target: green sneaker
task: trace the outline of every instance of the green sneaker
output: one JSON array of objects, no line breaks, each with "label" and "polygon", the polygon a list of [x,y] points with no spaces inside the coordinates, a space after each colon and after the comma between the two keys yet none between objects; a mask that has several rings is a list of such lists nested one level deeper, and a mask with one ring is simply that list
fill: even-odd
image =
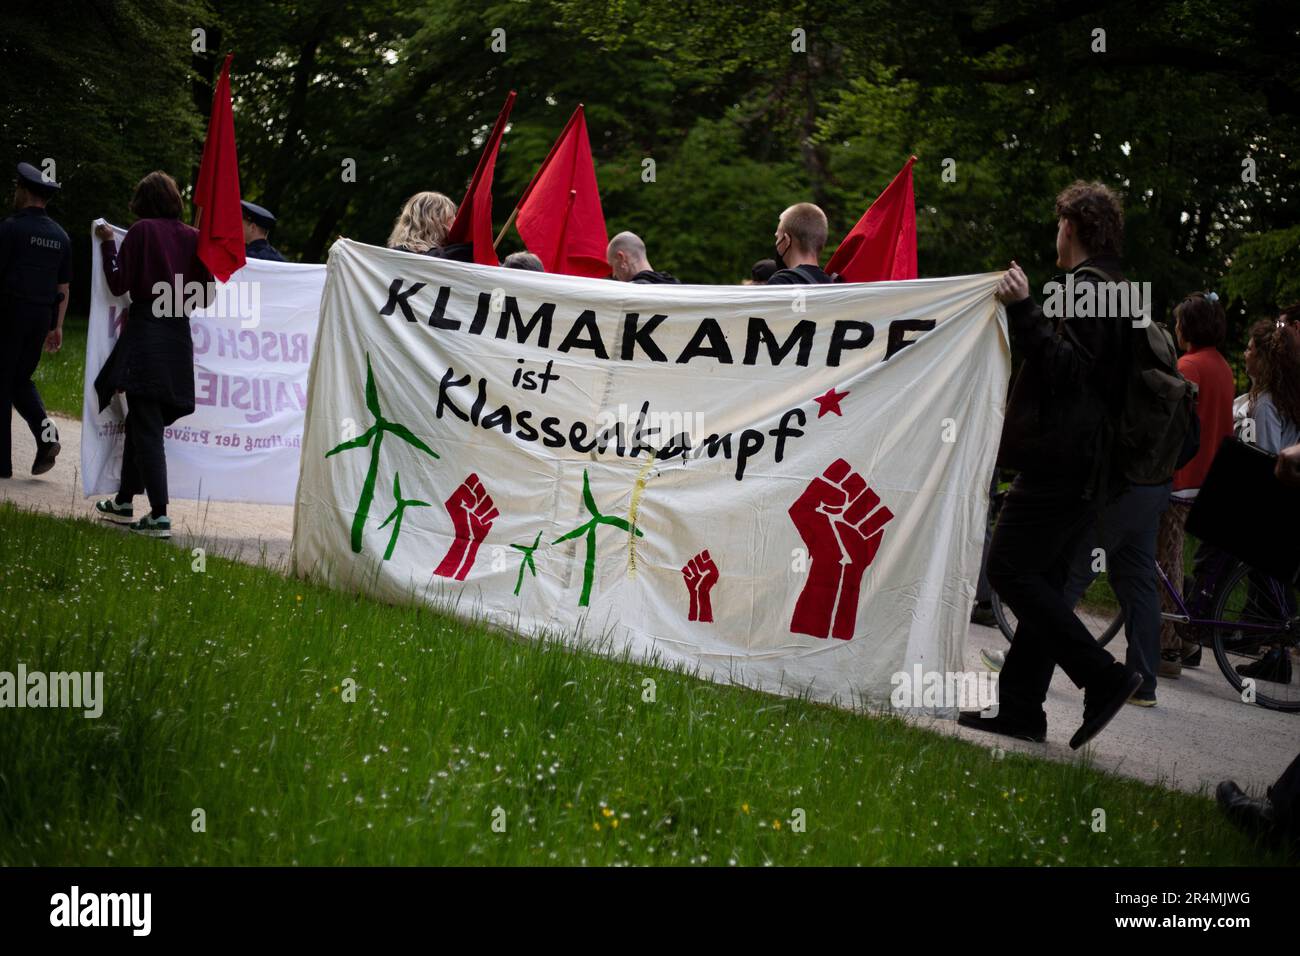
[{"label": "green sneaker", "polygon": [[140,519],[131,523],[128,527],[131,532],[146,536],[158,538],[171,538],[170,520],[168,516],[154,517],[149,513]]},{"label": "green sneaker", "polygon": [[117,523],[130,523],[133,519],[133,504],[118,504],[113,497],[96,502],[95,511],[100,518]]}]

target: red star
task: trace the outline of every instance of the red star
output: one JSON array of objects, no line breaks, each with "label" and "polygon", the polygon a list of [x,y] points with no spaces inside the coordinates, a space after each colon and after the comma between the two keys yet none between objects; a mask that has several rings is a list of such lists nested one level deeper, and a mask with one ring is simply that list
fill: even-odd
[{"label": "red star", "polygon": [[840,393],[831,388],[827,393],[814,399],[820,407],[817,417],[818,419],[831,412],[841,417],[840,401],[849,395],[848,391]]}]

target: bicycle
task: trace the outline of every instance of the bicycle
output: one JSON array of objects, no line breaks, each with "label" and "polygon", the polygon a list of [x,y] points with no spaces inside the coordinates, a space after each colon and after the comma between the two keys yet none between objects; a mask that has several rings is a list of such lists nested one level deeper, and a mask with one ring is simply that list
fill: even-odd
[{"label": "bicycle", "polygon": [[[1176,611],[1162,611],[1161,619],[1174,623],[1177,634],[1187,641],[1211,647],[1221,672],[1244,701],[1280,711],[1300,712],[1300,668],[1291,660],[1300,645],[1300,619],[1293,588],[1221,553],[1197,575],[1190,603],[1156,563],[1158,579],[1176,607]],[[1099,611],[1084,605],[1075,612],[1103,648],[1123,629],[1123,612]],[[994,591],[991,595],[993,613],[1006,640],[1012,640],[1017,623],[1015,614]]]}]

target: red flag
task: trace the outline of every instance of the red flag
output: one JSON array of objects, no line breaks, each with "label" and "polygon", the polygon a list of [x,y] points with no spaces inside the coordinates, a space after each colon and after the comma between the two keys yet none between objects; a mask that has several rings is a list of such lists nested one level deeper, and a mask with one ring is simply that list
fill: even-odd
[{"label": "red flag", "polygon": [[918,277],[916,225],[912,170],[917,157],[911,156],[903,168],[842,241],[826,267],[827,273],[838,272],[846,282],[862,282],[913,279]]},{"label": "red flag", "polygon": [[226,58],[215,90],[207,135],[193,200],[198,212],[198,256],[215,278],[223,282],[245,264],[245,254],[238,166],[230,92],[229,71],[233,53]]},{"label": "red flag", "polygon": [[606,256],[608,240],[591,153],[583,106],[579,105],[522,197],[517,210],[517,228],[528,249],[541,259],[547,272],[592,277],[605,277],[610,271]]},{"label": "red flag", "polygon": [[485,265],[499,265],[494,248],[492,225],[492,187],[495,165],[501,139],[516,96],[515,91],[511,91],[491,133],[465,196],[458,209],[457,215],[445,240],[446,244],[470,242],[474,247],[474,262]]}]

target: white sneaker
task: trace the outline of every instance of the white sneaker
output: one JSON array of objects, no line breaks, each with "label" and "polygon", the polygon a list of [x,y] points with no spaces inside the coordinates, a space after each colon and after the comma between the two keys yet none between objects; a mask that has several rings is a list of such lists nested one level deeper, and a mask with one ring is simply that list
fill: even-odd
[{"label": "white sneaker", "polygon": [[982,663],[990,670],[994,672],[999,672],[1004,667],[1006,652],[1002,650],[993,650],[981,649],[980,656]]}]

